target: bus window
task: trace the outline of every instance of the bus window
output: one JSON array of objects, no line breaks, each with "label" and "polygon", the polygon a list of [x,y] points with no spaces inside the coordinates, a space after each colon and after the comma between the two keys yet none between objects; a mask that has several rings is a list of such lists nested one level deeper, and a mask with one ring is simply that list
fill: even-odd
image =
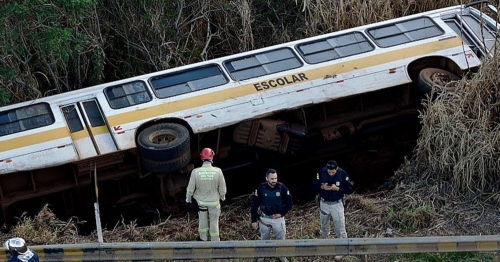
[{"label": "bus window", "polygon": [[487,51],[493,53],[496,43],[497,33],[488,26],[489,24],[486,22],[478,20],[478,18],[471,15],[461,15],[463,20],[477,37],[481,43],[483,43]]},{"label": "bus window", "polygon": [[54,123],[55,121],[51,111],[49,105],[45,103],[41,103],[28,106],[22,108],[14,109],[3,112],[0,113],[0,136],[11,134],[23,131],[37,128],[50,125]]},{"label": "bus window", "polygon": [[336,36],[335,36],[298,45],[297,48],[299,52],[307,63],[314,64],[354,55],[372,51],[374,48],[364,35],[358,32],[352,32],[352,33]]},{"label": "bus window", "polygon": [[372,37],[376,44],[381,47],[389,47],[403,44],[428,38],[437,36],[442,34],[445,32],[427,16],[414,19],[395,23],[370,29],[368,30],[368,34]]},{"label": "bus window", "polygon": [[222,72],[220,68],[215,64],[200,67],[184,71],[156,76],[150,79],[150,82],[158,98],[166,98],[208,88],[222,85],[229,82]]},{"label": "bus window", "polygon": [[303,66],[300,61],[290,49],[286,48],[279,49],[266,52],[238,58],[224,62],[225,67],[227,68],[234,80],[238,81],[270,74],[293,69]]},{"label": "bus window", "polygon": [[451,29],[457,33],[460,37],[474,52],[480,59],[484,59],[485,55],[482,49],[481,50],[481,45],[476,44],[476,43],[471,36],[458,22],[454,19],[448,19],[450,20],[445,20],[445,22]]},{"label": "bus window", "polygon": [[111,108],[118,109],[127,107],[151,101],[152,98],[149,92],[148,92],[144,83],[140,81],[137,81],[116,86],[112,86],[105,89],[104,92],[107,98]]},{"label": "bus window", "polygon": [[74,133],[80,131],[84,129],[77,111],[75,105],[71,105],[62,108],[63,113],[66,119],[71,133]]},{"label": "bus window", "polygon": [[90,123],[91,127],[95,127],[104,126],[105,124],[104,120],[97,104],[96,101],[92,100],[92,101],[83,102],[82,104],[84,108]]}]

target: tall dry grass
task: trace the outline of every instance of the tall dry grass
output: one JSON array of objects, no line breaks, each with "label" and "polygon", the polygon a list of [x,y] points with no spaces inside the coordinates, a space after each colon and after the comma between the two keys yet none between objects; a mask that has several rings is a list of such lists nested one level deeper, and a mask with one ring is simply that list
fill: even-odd
[{"label": "tall dry grass", "polygon": [[470,191],[489,195],[492,200],[500,200],[499,190],[500,186],[500,121],[499,64],[499,59],[491,59],[486,61],[477,73],[456,83],[456,87],[441,90],[440,95],[430,94],[436,98],[426,100],[425,109],[421,116],[423,126],[415,153],[415,158],[419,172],[429,171],[433,175],[450,182],[453,186],[451,193],[455,195]]}]

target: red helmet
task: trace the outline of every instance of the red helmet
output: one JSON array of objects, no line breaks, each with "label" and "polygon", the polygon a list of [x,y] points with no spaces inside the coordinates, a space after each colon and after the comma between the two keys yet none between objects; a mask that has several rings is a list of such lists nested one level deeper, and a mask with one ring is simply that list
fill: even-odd
[{"label": "red helmet", "polygon": [[212,161],[215,154],[213,150],[209,148],[205,148],[201,151],[200,156],[201,160],[205,161],[206,160]]}]

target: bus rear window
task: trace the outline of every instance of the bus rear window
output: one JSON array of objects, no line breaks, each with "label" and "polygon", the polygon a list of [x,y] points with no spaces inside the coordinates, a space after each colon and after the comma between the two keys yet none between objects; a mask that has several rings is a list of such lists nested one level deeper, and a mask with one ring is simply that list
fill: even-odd
[{"label": "bus rear window", "polygon": [[51,111],[49,104],[44,103],[36,104],[24,107],[1,112],[0,113],[0,136],[8,135],[45,126],[51,125],[55,122],[54,117]]},{"label": "bus rear window", "polygon": [[428,17],[421,17],[415,19],[398,22],[383,26],[377,27],[372,29],[368,29],[368,33],[379,47],[389,47],[425,39],[441,35],[445,32]]},{"label": "bus rear window", "polygon": [[282,48],[266,52],[243,57],[224,62],[225,67],[227,68],[231,76],[234,80],[239,81],[257,77],[301,67],[302,63],[290,49],[286,48]]}]

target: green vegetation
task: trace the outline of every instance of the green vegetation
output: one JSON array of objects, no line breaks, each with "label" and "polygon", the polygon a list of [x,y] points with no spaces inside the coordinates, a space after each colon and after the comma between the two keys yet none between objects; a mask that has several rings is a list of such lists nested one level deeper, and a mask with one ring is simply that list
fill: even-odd
[{"label": "green vegetation", "polygon": [[[9,1],[0,6],[0,17],[3,25],[0,30],[0,58],[3,62],[1,88],[7,90],[12,94],[10,102],[17,102],[68,91],[77,88],[81,88],[83,84],[94,84],[99,82],[86,82],[81,79],[86,70],[85,65],[86,61],[91,62],[94,52],[90,36],[86,34],[88,29],[85,23],[91,14],[86,11],[94,7],[96,2],[87,0],[73,1],[65,1],[61,0],[45,1],[32,0],[28,1],[17,1]],[[7,102],[2,98],[2,104]]]},{"label": "green vegetation", "polygon": [[11,96],[1,95],[0,105],[19,102],[116,80],[170,68],[276,44],[428,10],[473,1],[445,0],[441,1],[427,0],[409,1],[309,1],[289,0],[285,1],[213,0],[180,1],[156,0],[139,2],[131,0],[118,1],[102,0],[26,0],[12,0],[0,5],[0,21],[3,25],[0,29],[0,89]]},{"label": "green vegetation", "polygon": [[388,257],[389,261],[410,262],[477,262],[496,261],[500,258],[497,254],[487,253],[483,253],[465,252],[463,253],[446,253],[438,254],[440,253],[420,254],[392,255]]}]

